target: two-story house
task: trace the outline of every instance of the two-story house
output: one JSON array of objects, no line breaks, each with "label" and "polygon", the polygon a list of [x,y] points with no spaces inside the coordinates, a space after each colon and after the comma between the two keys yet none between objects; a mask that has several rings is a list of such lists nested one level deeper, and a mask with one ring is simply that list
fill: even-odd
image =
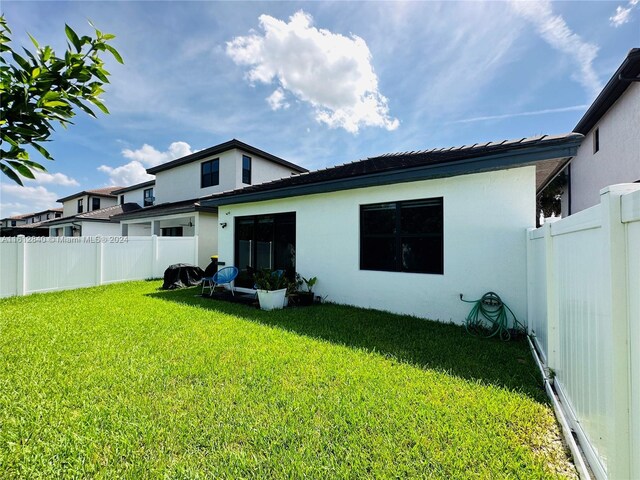
[{"label": "two-story house", "polygon": [[211,255],[217,253],[218,208],[202,206],[201,200],[216,194],[307,172],[306,169],[240,141],[235,139],[148,169],[147,173],[155,175],[155,182],[148,182],[112,192],[123,197],[122,201],[139,201],[140,194],[144,204],[147,199],[147,206],[135,211],[115,215],[112,219],[120,221],[122,235],[136,236],[145,235],[172,236],[198,236],[199,265],[205,267]]},{"label": "two-story house", "polygon": [[47,226],[43,224],[49,220],[53,220],[62,216],[63,212],[62,208],[55,208],[42,211],[14,216],[0,220],[0,236],[16,236],[20,235],[29,236],[49,236],[49,230]]},{"label": "two-story house", "polygon": [[640,181],[640,48],[633,48],[628,54],[622,63],[573,130],[584,135],[585,139],[565,170],[567,177],[567,185],[561,200],[562,215],[567,216],[598,204],[600,190],[608,185]]},{"label": "two-story house", "polygon": [[62,203],[62,217],[46,222],[50,236],[82,236],[105,235],[120,235],[120,227],[117,219],[113,221],[111,217],[124,211],[129,211],[140,208],[135,202],[122,205],[118,204],[118,196],[112,193],[123,188],[119,186],[113,186],[99,189],[85,190],[57,200]]}]

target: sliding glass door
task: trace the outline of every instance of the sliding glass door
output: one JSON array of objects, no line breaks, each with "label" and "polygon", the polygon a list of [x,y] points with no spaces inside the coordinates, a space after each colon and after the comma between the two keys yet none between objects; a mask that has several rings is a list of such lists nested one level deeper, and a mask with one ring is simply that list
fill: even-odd
[{"label": "sliding glass door", "polygon": [[235,224],[235,264],[239,270],[239,274],[235,282],[236,286],[250,288],[254,286],[253,275],[259,269],[283,270],[290,279],[295,278],[295,212],[279,214],[241,217],[236,217]]}]

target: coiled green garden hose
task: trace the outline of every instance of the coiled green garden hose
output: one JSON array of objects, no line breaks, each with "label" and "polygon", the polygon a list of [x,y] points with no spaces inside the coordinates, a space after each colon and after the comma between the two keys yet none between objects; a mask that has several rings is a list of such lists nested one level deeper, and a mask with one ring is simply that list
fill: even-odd
[{"label": "coiled green garden hose", "polygon": [[[465,321],[465,326],[468,333],[472,335],[486,338],[497,337],[503,340],[507,341],[511,339],[512,335],[523,334],[526,332],[526,328],[517,319],[513,312],[501,299],[495,292],[487,292],[480,299],[472,301],[462,299],[464,294],[460,294],[460,298],[463,302],[470,303],[475,303]],[[509,320],[507,311],[513,319],[511,328],[509,328]]]}]

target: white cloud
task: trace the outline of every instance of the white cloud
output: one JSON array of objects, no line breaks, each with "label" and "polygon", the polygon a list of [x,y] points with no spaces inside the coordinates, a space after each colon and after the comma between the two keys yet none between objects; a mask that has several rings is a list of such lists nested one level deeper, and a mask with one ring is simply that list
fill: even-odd
[{"label": "white cloud", "polygon": [[285,109],[289,108],[290,104],[285,100],[285,94],[282,88],[278,88],[266,99],[273,111],[274,110]]},{"label": "white cloud", "polygon": [[522,1],[512,0],[510,4],[515,12],[533,24],[540,37],[553,48],[571,57],[580,69],[572,77],[582,84],[590,96],[595,97],[601,89],[601,84],[593,67],[593,62],[598,52],[598,46],[587,42],[571,30],[562,16],[554,14],[551,2],[547,0],[531,1]]},{"label": "white cloud", "polygon": [[612,26],[618,27],[629,22],[630,20],[630,15],[635,6],[637,6],[640,2],[640,0],[629,0],[626,7],[621,6],[617,6],[615,13],[609,19]]},{"label": "white cloud", "polygon": [[42,186],[33,187],[29,186],[21,186],[14,184],[0,183],[0,196],[2,199],[0,206],[0,218],[43,210],[50,208],[58,208],[61,206],[55,202],[59,196]]},{"label": "white cloud", "polygon": [[283,108],[284,92],[289,92],[302,101],[307,102],[314,108],[316,120],[334,128],[342,128],[356,134],[362,126],[373,126],[395,131],[399,124],[397,119],[390,117],[387,99],[378,90],[378,80],[371,63],[371,54],[365,40],[353,34],[349,37],[314,27],[312,17],[300,10],[286,22],[267,15],[260,15],[259,20],[264,33],[237,37],[227,43],[226,52],[236,64],[251,67],[247,76],[250,81],[268,84],[277,83],[279,87],[267,100],[272,107]]},{"label": "white cloud", "polygon": [[179,141],[170,144],[168,149],[163,152],[158,150],[151,145],[145,144],[140,148],[135,150],[127,149],[121,150],[124,157],[131,160],[129,163],[116,167],[112,167],[107,165],[101,165],[98,170],[108,175],[112,185],[127,186],[151,180],[155,177],[146,173],[146,168],[152,167],[193,153],[190,145],[185,142]]},{"label": "white cloud", "polygon": [[137,150],[125,149],[121,152],[125,158],[137,161],[149,167],[152,167],[171,160],[185,156],[193,153],[189,144],[181,141],[177,141],[170,144],[167,151],[162,152],[150,145],[145,144]]},{"label": "white cloud", "polygon": [[24,178],[25,181],[29,182],[33,182],[39,184],[50,184],[62,186],[78,186],[79,182],[73,178],[61,173],[50,173],[46,172],[34,171],[35,179],[30,179]]}]

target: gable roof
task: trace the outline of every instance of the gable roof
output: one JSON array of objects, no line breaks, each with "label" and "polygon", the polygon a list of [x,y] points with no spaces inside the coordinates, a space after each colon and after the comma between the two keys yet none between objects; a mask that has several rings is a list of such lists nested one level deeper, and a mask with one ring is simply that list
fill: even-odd
[{"label": "gable roof", "polygon": [[574,131],[586,135],[626,90],[633,81],[640,81],[640,48],[633,48],[628,53],[626,57],[622,63],[589,108],[574,128]]},{"label": "gable roof", "polygon": [[130,202],[128,203],[115,205],[70,216],[57,218],[44,222],[47,226],[52,225],[71,222],[72,221],[98,221],[107,222],[112,221],[112,217],[123,212],[130,212],[142,208],[136,203]]},{"label": "gable roof", "polygon": [[[455,147],[387,154],[256,185],[217,194],[201,200],[202,205],[213,206],[242,203],[317,193],[453,176],[535,164],[545,164],[548,173],[557,172],[575,154],[584,137],[576,132],[562,135],[525,138]],[[549,179],[537,178],[537,187],[541,187]]]},{"label": "gable roof", "polygon": [[117,189],[119,190],[114,190],[111,192],[113,195],[117,195],[131,191],[139,189],[148,187],[156,185],[155,184],[155,180],[152,180],[148,181],[129,186],[127,187]]},{"label": "gable roof", "polygon": [[98,189],[86,190],[81,191],[63,198],[57,200],[57,202],[64,202],[72,199],[78,197],[88,195],[93,196],[112,197],[116,196],[112,193],[124,187],[118,186],[111,186]]},{"label": "gable roof", "polygon": [[202,159],[234,149],[238,149],[263,158],[270,161],[281,165],[298,172],[307,172],[308,170],[274,155],[242,142],[236,139],[231,140],[180,158],[148,169],[146,173],[153,174]]}]

